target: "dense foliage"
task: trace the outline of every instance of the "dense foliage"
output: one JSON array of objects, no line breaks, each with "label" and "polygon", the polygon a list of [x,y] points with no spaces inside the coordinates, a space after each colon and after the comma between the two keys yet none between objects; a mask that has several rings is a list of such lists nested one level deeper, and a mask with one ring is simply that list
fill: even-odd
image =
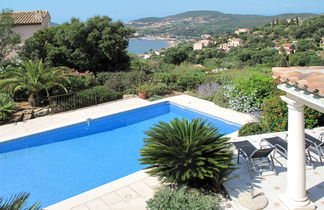
[{"label": "dense foliage", "polygon": [[129,72],[118,72],[116,73],[104,72],[97,74],[96,80],[98,84],[103,85],[114,90],[119,91],[123,91],[127,93],[135,93],[136,91],[136,87],[143,83],[147,82],[148,80],[148,75],[143,71],[133,71]]},{"label": "dense foliage", "polygon": [[15,104],[11,97],[10,98],[9,94],[4,93],[0,93],[0,121],[5,120],[6,120],[9,115],[16,110],[15,108]]},{"label": "dense foliage", "polygon": [[264,101],[263,108],[263,124],[268,131],[277,132],[281,131],[285,131],[287,129],[288,121],[288,110],[287,105],[283,100],[279,99],[281,98],[277,95],[266,98]]},{"label": "dense foliage", "polygon": [[[283,100],[282,101],[278,95],[274,95],[264,100],[262,118],[261,122],[266,130],[266,131],[277,132],[282,131],[286,131],[288,128],[288,110],[287,105]],[[304,111],[305,121],[305,128],[311,129],[312,128],[319,126],[323,126],[324,124],[324,114],[306,106]]]},{"label": "dense foliage", "polygon": [[13,50],[17,49],[17,45],[21,42],[20,38],[19,34],[18,34],[12,30],[13,24],[13,19],[11,14],[12,10],[3,10],[0,14],[0,65],[4,62],[6,58]]},{"label": "dense foliage", "polygon": [[[317,51],[322,51],[319,44],[321,39],[324,35],[324,15],[318,17],[303,20],[302,22],[296,19],[292,19],[289,23],[285,20],[278,20],[266,25],[253,28],[249,33],[243,34],[235,34],[229,33],[211,38],[217,44],[211,44],[205,47],[201,50],[192,50],[192,45],[185,44],[181,44],[176,47],[166,50],[163,60],[165,63],[178,64],[182,62],[190,62],[196,64],[201,64],[211,66],[230,68],[239,68],[258,65],[271,66],[299,66],[324,65],[324,59],[316,54]],[[219,45],[227,42],[230,37],[240,38],[243,42],[243,46],[235,47],[226,52],[218,48]],[[288,54],[281,48],[284,43],[295,43],[295,49],[296,53]],[[279,51],[283,52],[280,55]]]},{"label": "dense foliage", "polygon": [[224,95],[228,101],[229,107],[233,109],[238,111],[251,113],[252,112],[257,112],[261,110],[261,106],[264,98],[270,95],[276,88],[273,80],[269,75],[257,73],[253,72],[244,77],[239,78],[234,80],[232,84],[225,85],[222,90]]},{"label": "dense foliage", "polygon": [[44,29],[37,31],[31,38],[27,39],[20,54],[22,58],[35,59],[42,59],[53,66],[65,66],[85,71],[85,70],[89,70],[93,72],[108,71],[119,71],[128,69],[130,60],[127,54],[128,40],[129,36],[133,33],[133,30],[125,27],[121,21],[114,22],[107,16],[96,16],[84,22],[72,17],[71,21],[58,26]]},{"label": "dense foliage", "polygon": [[164,186],[156,192],[153,198],[147,201],[147,205],[148,209],[153,210],[171,209],[184,210],[212,210],[221,209],[219,203],[219,199],[216,194],[208,194],[200,190],[195,189],[184,186],[174,187],[175,188],[168,186]]},{"label": "dense foliage", "polygon": [[264,129],[262,124],[258,122],[252,122],[248,123],[244,125],[239,129],[238,136],[246,136],[260,134],[264,133],[265,129]]},{"label": "dense foliage", "polygon": [[190,120],[184,119],[181,120],[177,118],[168,122],[161,122],[153,127],[145,133],[148,137],[144,139],[145,144],[140,153],[142,157],[140,160],[142,164],[149,165],[146,169],[148,169],[147,173],[153,176],[158,176],[162,181],[180,184],[186,184],[190,186],[199,187],[215,188],[220,186],[218,182],[222,182],[228,178],[226,172],[231,170],[233,165],[231,161],[233,153],[229,150],[228,138],[224,138],[215,127],[199,118]]}]

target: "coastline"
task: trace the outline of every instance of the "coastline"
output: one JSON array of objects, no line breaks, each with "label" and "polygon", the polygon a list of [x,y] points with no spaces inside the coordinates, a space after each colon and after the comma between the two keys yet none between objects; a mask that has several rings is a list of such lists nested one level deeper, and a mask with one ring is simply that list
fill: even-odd
[{"label": "coastline", "polygon": [[162,37],[156,36],[142,36],[140,37],[130,38],[130,40],[157,40],[166,41],[166,42],[168,45],[167,49],[168,48],[175,47],[178,43],[178,41],[174,40],[176,39]]}]

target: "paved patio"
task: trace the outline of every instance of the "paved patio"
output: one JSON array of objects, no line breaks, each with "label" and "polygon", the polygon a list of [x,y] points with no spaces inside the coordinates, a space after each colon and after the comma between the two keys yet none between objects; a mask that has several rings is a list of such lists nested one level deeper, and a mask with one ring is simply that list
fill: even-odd
[{"label": "paved patio", "polygon": [[[278,153],[275,158],[284,165],[282,166],[275,161],[276,170],[280,173],[276,176],[273,172],[266,172],[261,176],[253,172],[253,179],[251,179],[248,170],[248,165],[242,158],[237,170],[232,173],[232,175],[238,177],[225,183],[225,187],[229,194],[239,207],[241,209],[245,209],[239,203],[238,196],[244,192],[251,192],[251,186],[253,186],[255,193],[253,194],[264,193],[267,198],[269,203],[266,209],[277,210],[284,209],[279,200],[279,195],[285,192],[286,188],[286,159],[282,158]],[[311,201],[315,203],[318,209],[324,209],[324,165],[321,165],[317,155],[311,153],[312,157],[317,158],[315,161],[315,171],[311,166],[307,165],[306,170],[306,186],[308,195]],[[237,141],[248,140],[258,148],[261,139],[267,137],[279,136],[283,138],[285,137],[286,131],[281,133],[257,135],[253,136],[232,138],[232,141]],[[317,138],[321,132],[324,132],[324,127],[322,127],[306,132]]]},{"label": "paved patio", "polygon": [[154,193],[154,189],[161,185],[156,178],[148,176],[144,171],[139,171],[123,178],[86,192],[46,208],[44,209],[53,210],[63,210],[67,209],[76,210],[99,210],[122,209],[128,209],[141,210],[146,209],[146,201],[152,197]]}]

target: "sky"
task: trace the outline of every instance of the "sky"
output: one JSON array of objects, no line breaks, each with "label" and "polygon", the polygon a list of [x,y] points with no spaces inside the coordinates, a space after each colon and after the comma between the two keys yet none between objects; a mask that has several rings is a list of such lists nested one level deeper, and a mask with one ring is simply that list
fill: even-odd
[{"label": "sky", "polygon": [[49,10],[52,22],[61,23],[69,21],[73,16],[84,20],[95,15],[107,15],[115,20],[121,20],[125,22],[139,18],[146,17],[162,17],[188,11],[199,10],[211,10],[234,14],[248,14],[269,15],[273,15],[285,13],[298,13],[302,12],[313,13],[324,13],[324,0],[0,0],[0,9],[8,8],[17,11],[23,11],[40,9],[41,10]]}]

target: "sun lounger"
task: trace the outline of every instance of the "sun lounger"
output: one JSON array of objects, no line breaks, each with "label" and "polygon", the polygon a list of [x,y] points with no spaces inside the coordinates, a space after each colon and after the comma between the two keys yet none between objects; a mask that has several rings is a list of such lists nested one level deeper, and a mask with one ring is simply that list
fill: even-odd
[{"label": "sun lounger", "polygon": [[309,151],[310,150],[319,156],[319,159],[322,165],[323,163],[322,159],[324,159],[324,132],[322,132],[319,137],[318,139],[306,133],[305,134],[305,139],[313,144],[309,147]]},{"label": "sun lounger", "polygon": [[[271,146],[275,148],[275,152],[279,153],[280,155],[286,159],[287,159],[288,153],[288,142],[277,136],[277,137],[264,138],[262,139],[260,144],[263,144],[261,143],[266,142]],[[305,143],[305,147],[307,155],[306,154],[307,160],[312,166],[314,169],[314,165],[309,151],[309,147],[313,144],[311,142],[306,140]],[[275,153],[274,155],[274,160],[275,158]],[[277,161],[280,163],[278,160]]]},{"label": "sun lounger", "polygon": [[[272,147],[270,148],[258,149],[247,140],[243,141],[237,142],[232,142],[232,143],[236,148],[238,151],[238,156],[237,161],[239,164],[239,160],[240,156],[247,160],[248,163],[250,168],[256,172],[258,172],[262,174],[262,170],[257,167],[257,163],[260,162],[264,164],[265,163],[267,164],[269,169],[274,171],[277,175],[277,173],[274,166],[273,159],[271,152],[275,149]],[[252,176],[250,169],[249,171],[251,178]]]}]

